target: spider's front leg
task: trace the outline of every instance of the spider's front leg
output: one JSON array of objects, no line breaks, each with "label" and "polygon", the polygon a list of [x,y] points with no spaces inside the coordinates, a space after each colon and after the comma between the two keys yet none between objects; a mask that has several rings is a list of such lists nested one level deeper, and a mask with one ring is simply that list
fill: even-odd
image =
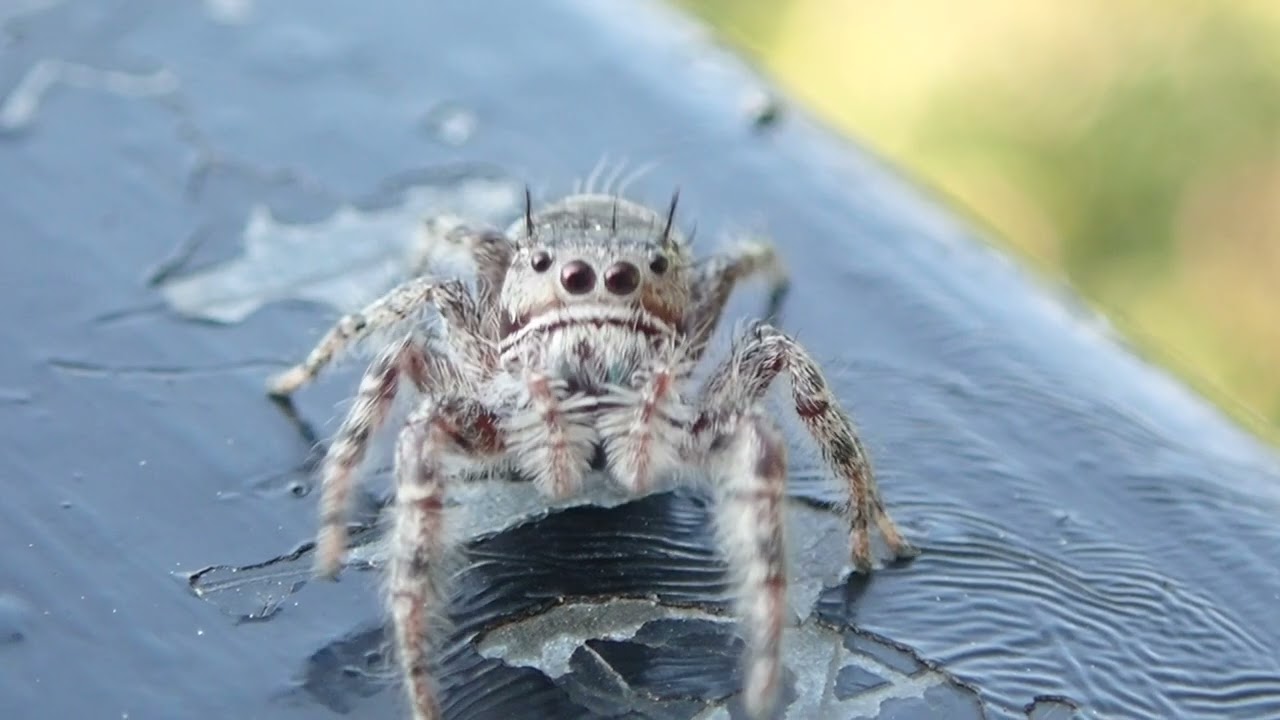
[{"label": "spider's front leg", "polygon": [[506,448],[498,414],[471,399],[453,398],[436,403],[428,399],[409,419],[398,439],[395,456],[396,487],[388,564],[387,600],[393,621],[398,660],[404,676],[415,720],[438,720],[441,713],[431,672],[429,622],[432,613],[441,610],[445,595],[439,585],[438,565],[447,550],[443,528],[445,494],[450,481],[474,472],[501,459]]},{"label": "spider's front leg", "polygon": [[433,362],[410,336],[385,351],[371,363],[361,381],[356,398],[336,437],[329,446],[322,464],[320,492],[320,524],[316,544],[316,573],[322,577],[335,577],[340,568],[346,551],[347,532],[346,519],[353,476],[364,458],[372,435],[384,422],[402,380],[406,378],[421,390],[432,387],[439,379],[433,371],[441,372],[440,361]]},{"label": "spider's front leg", "polygon": [[498,338],[499,303],[498,297],[515,250],[514,244],[502,232],[491,228],[471,225],[461,218],[450,215],[440,215],[423,220],[420,237],[411,266],[411,275],[426,275],[438,259],[437,252],[443,247],[445,252],[458,251],[467,254],[473,265],[477,280],[476,295],[479,307],[484,316],[488,337]]},{"label": "spider's front leg", "polygon": [[723,367],[712,373],[704,391],[703,408],[692,428],[695,436],[715,431],[718,423],[760,399],[780,372],[785,370],[789,375],[795,409],[819,447],[825,460],[848,485],[850,497],[848,508],[854,564],[860,571],[867,572],[872,568],[870,525],[873,520],[895,558],[910,558],[919,553],[904,537],[884,507],[867,454],[858,437],[851,420],[840,407],[819,367],[801,346],[782,332],[766,324],[758,324],[737,344]]},{"label": "spider's front leg", "polygon": [[776,703],[782,668],[781,645],[787,605],[783,517],[787,468],[786,443],[758,406],[719,424],[716,437],[704,437],[696,459],[706,468],[716,493],[717,529],[737,586],[737,605],[746,637],[744,705],[753,718],[767,717]]},{"label": "spider's front leg", "polygon": [[[350,347],[375,334],[396,330],[419,319],[426,310],[433,307],[449,325],[488,339],[496,338],[497,324],[495,305],[488,296],[488,305],[479,306],[459,281],[440,281],[424,277],[416,277],[401,284],[360,311],[343,316],[322,338],[302,362],[273,377],[268,384],[268,393],[277,398],[286,398],[311,381],[337,356]],[[505,257],[496,246],[506,242],[504,237],[500,242],[486,235],[493,242],[476,240],[476,258],[485,258],[487,263],[495,263]],[[481,282],[478,289],[489,296],[496,292],[488,282]],[[502,281],[497,271],[485,264],[481,269],[491,276],[498,276],[499,286]],[[500,271],[505,274],[505,264]]]},{"label": "spider's front leg", "polygon": [[[437,393],[443,386],[465,384],[465,374],[446,354],[435,352],[411,335],[392,346],[371,363],[363,378],[356,398],[336,437],[330,445],[322,465],[320,493],[320,527],[317,535],[316,572],[320,577],[335,577],[340,568],[346,551],[347,532],[346,519],[353,477],[364,457],[373,435],[385,421],[403,378],[407,378],[420,392]],[[487,343],[475,337],[476,320],[473,306],[461,285],[452,283],[425,290],[427,297],[434,296],[442,307],[442,314],[457,323],[448,337],[455,349],[465,354],[468,348],[483,348]]]}]

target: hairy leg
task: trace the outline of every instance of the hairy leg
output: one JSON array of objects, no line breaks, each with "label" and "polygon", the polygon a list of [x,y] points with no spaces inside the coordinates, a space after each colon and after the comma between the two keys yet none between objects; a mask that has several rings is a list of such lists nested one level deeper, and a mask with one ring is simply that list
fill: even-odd
[{"label": "hairy leg", "polygon": [[473,263],[477,280],[476,295],[486,336],[496,340],[499,329],[499,310],[498,297],[514,252],[514,244],[501,232],[492,228],[471,226],[456,216],[442,215],[426,219],[421,226],[421,234],[411,272],[414,276],[427,275],[436,259],[439,251],[465,253]]},{"label": "hairy leg", "polygon": [[440,710],[431,670],[429,622],[433,612],[439,612],[444,600],[437,566],[445,555],[444,512],[445,492],[450,481],[496,460],[503,453],[504,445],[496,415],[472,401],[452,400],[433,406],[429,400],[413,414],[398,439],[395,457],[396,492],[388,556],[387,600],[392,618],[397,656],[404,677],[415,720],[439,720]]},{"label": "hairy leg", "polygon": [[363,460],[372,436],[385,421],[402,379],[407,379],[421,391],[430,390],[439,379],[431,370],[440,371],[447,362],[444,358],[426,357],[422,348],[409,337],[385,351],[371,363],[361,381],[357,395],[336,437],[330,445],[322,464],[320,494],[320,526],[317,537],[316,572],[321,577],[334,577],[340,570],[346,551],[348,505],[355,472]]},{"label": "hairy leg", "polygon": [[694,284],[693,304],[687,315],[685,324],[689,333],[689,345],[693,350],[693,361],[700,358],[718,325],[731,293],[738,282],[755,274],[767,274],[770,282],[770,292],[765,317],[769,321],[777,316],[789,287],[789,281],[772,245],[751,241],[728,253],[710,258],[700,266]]},{"label": "hairy leg", "polygon": [[596,405],[594,398],[570,395],[564,382],[540,373],[530,373],[524,380],[526,397],[508,420],[505,428],[514,460],[519,468],[534,480],[543,492],[553,497],[562,498],[577,492],[588,470],[593,453],[594,433],[584,414]]},{"label": "hairy leg", "polygon": [[268,392],[275,397],[287,397],[312,380],[341,352],[373,334],[398,331],[421,317],[428,308],[434,307],[450,327],[452,342],[479,355],[484,355],[486,343],[476,343],[477,336],[481,335],[481,325],[475,302],[462,284],[454,280],[440,283],[424,278],[416,278],[398,286],[359,312],[343,316],[323,337],[303,362],[273,377],[268,384]]},{"label": "hairy leg", "polygon": [[722,425],[723,436],[711,443],[704,461],[717,495],[717,528],[738,587],[737,604],[746,638],[744,704],[752,718],[768,717],[776,702],[782,670],[782,639],[787,610],[783,516],[787,470],[785,441],[758,408]]},{"label": "hairy leg", "polygon": [[883,505],[868,456],[849,417],[840,407],[818,366],[801,346],[782,332],[766,324],[758,324],[737,344],[723,367],[712,373],[703,393],[703,408],[693,426],[695,438],[709,433],[714,437],[719,423],[762,397],[778,374],[785,369],[789,376],[795,410],[818,445],[826,462],[848,484],[850,502],[848,508],[854,564],[864,573],[871,568],[870,526],[873,521],[896,558],[912,557],[918,552],[903,536]]},{"label": "hairy leg", "polygon": [[693,366],[674,360],[661,360],[652,367],[643,371],[636,379],[636,388],[616,388],[605,398],[606,406],[601,408],[596,425],[603,443],[609,467],[620,484],[638,495],[650,490],[656,478],[680,463],[679,450],[691,414],[688,406],[679,395],[678,386],[688,375]]}]

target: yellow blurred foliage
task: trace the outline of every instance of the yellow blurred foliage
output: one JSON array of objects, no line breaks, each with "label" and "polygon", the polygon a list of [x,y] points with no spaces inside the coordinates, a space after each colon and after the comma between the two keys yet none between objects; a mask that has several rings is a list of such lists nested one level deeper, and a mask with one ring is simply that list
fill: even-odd
[{"label": "yellow blurred foliage", "polygon": [[795,99],[902,165],[986,222],[997,236],[1043,272],[1063,274],[1148,352],[1267,436],[1280,439],[1280,85],[1280,0],[1080,0],[1065,2],[914,0],[682,0],[760,63]]}]

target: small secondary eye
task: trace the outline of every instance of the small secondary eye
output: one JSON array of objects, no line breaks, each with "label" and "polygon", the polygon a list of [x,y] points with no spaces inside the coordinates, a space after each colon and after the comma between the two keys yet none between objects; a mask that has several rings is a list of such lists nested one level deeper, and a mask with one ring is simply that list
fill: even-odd
[{"label": "small secondary eye", "polygon": [[649,268],[654,274],[661,275],[668,269],[669,262],[666,256],[661,254],[654,257],[651,261]]},{"label": "small secondary eye", "polygon": [[545,251],[538,251],[531,257],[531,265],[532,269],[539,273],[544,272],[550,268],[552,264],[552,257]]}]

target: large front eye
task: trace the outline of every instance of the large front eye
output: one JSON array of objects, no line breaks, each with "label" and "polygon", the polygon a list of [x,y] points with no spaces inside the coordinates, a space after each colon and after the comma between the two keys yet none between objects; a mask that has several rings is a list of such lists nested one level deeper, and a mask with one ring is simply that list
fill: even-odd
[{"label": "large front eye", "polygon": [[662,254],[658,254],[653,257],[649,266],[650,270],[656,275],[661,275],[666,272],[669,266],[669,262],[666,256]]},{"label": "large front eye", "polygon": [[540,273],[544,272],[550,268],[552,264],[552,259],[549,253],[540,250],[534,253],[531,259],[531,266],[533,270]]},{"label": "large front eye", "polygon": [[640,283],[640,271],[636,266],[629,262],[624,261],[616,263],[607,269],[604,275],[604,284],[611,293],[621,296],[627,295],[636,290]]},{"label": "large front eye", "polygon": [[581,260],[575,260],[563,266],[560,277],[562,286],[571,294],[580,295],[588,293],[595,287],[596,276],[592,266]]}]

